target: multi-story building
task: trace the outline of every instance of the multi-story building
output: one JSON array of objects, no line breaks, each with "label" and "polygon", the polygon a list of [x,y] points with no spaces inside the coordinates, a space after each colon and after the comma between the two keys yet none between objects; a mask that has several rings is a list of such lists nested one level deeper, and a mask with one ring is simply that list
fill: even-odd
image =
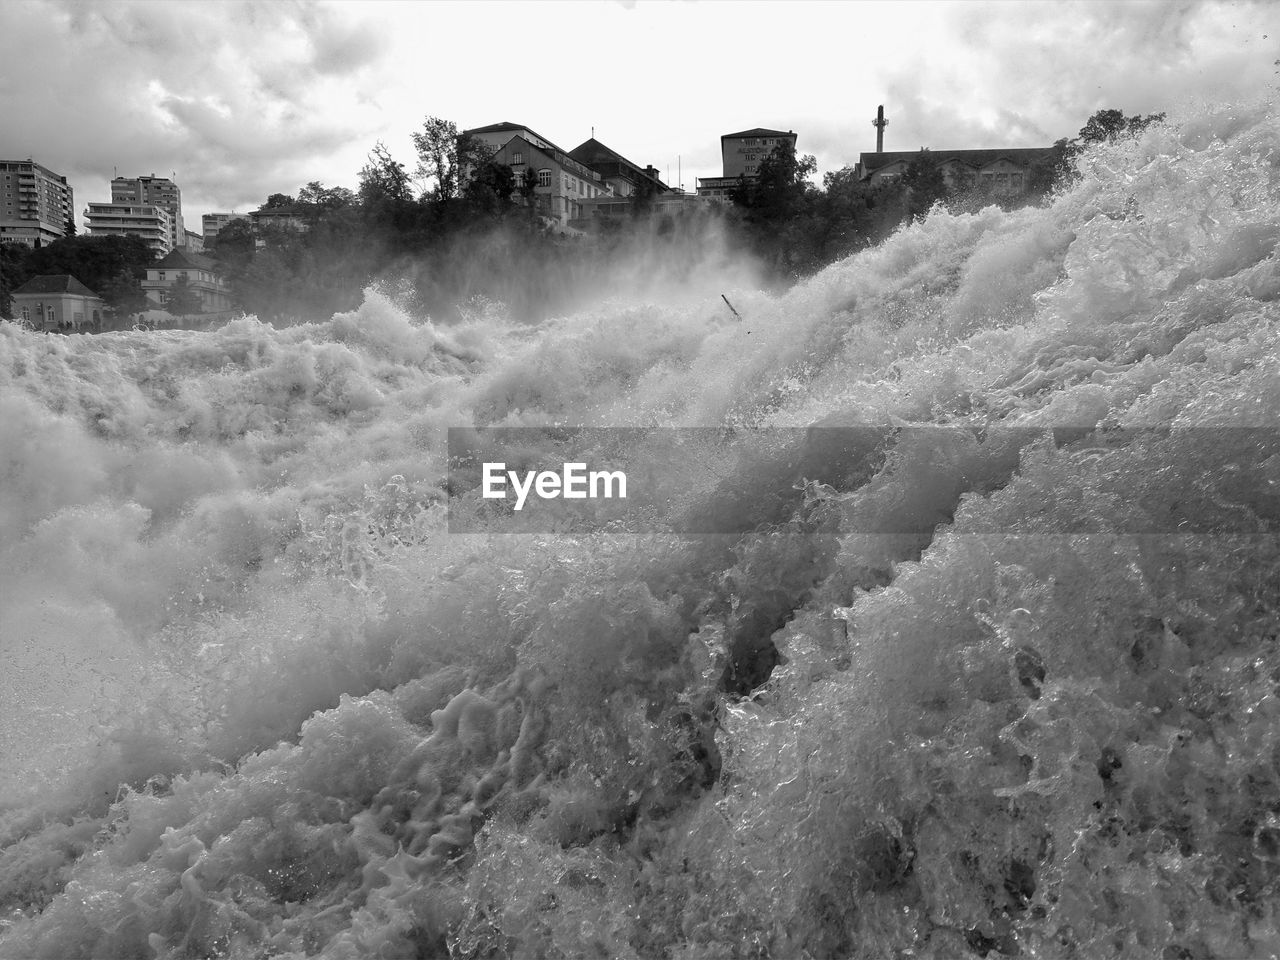
[{"label": "multi-story building", "polygon": [[229,213],[222,213],[207,213],[202,216],[202,228],[205,242],[208,243],[213,241],[223,227],[237,220],[250,220],[249,214]]},{"label": "multi-story building", "polygon": [[[494,162],[512,167],[519,183],[532,183],[533,201],[539,213],[563,227],[569,227],[569,221],[582,218],[584,201],[612,194],[612,188],[601,175],[550,141],[523,125],[505,122],[463,131],[462,136],[470,137],[488,148]],[[463,171],[464,180],[472,171]]]},{"label": "multi-story building", "polygon": [[188,289],[199,297],[203,314],[228,312],[232,309],[229,285],[217,272],[216,263],[212,259],[185,249],[173,251],[147,268],[147,278],[140,284],[148,297],[162,308],[166,307],[174,286],[181,280],[185,280]]},{"label": "multi-story building", "polygon": [[156,253],[161,256],[168,254],[173,248],[174,229],[172,216],[163,208],[150,204],[112,203],[89,203],[86,213],[90,236],[138,236]]},{"label": "multi-story building", "polygon": [[169,245],[171,249],[183,246],[185,242],[185,228],[182,214],[181,191],[174,181],[153,175],[133,178],[116,177],[111,181],[112,203],[139,205],[154,205],[166,211],[171,219]]},{"label": "multi-story building", "polygon": [[0,242],[19,242],[35,248],[67,235],[68,224],[73,223],[75,214],[73,191],[65,178],[30,160],[0,160]]},{"label": "multi-story building", "polygon": [[794,153],[797,137],[793,131],[781,131],[762,128],[753,129],[727,134],[721,136],[722,162],[722,177],[697,178],[697,195],[727,201],[740,179],[753,180],[758,174],[760,161],[769,155],[778,145],[788,145]]},{"label": "multi-story building", "polygon": [[615,197],[629,197],[637,193],[644,193],[653,196],[666,193],[671,189],[659,179],[658,170],[651,165],[642,168],[592,137],[569,152],[569,156],[598,173],[611,188]]},{"label": "multi-story building", "polygon": [[38,330],[58,330],[71,331],[100,328],[105,307],[103,300],[72,275],[40,275],[32,278],[12,292],[12,310],[14,317]]}]

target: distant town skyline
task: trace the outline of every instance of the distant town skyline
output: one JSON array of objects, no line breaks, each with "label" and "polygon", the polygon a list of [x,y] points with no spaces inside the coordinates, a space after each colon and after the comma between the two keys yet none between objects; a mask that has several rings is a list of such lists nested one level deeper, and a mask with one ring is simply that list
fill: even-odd
[{"label": "distant town skyline", "polygon": [[0,33],[9,39],[0,75],[0,157],[30,158],[67,177],[74,189],[80,230],[88,202],[109,200],[112,176],[170,175],[182,189],[184,220],[196,232],[204,212],[254,210],[272,193],[293,193],[308,180],[355,188],[368,151],[381,139],[411,172],[416,161],[409,136],[428,114],[452,120],[462,129],[506,120],[529,125],[568,151],[593,135],[639,165],[652,164],[672,187],[720,174],[720,134],[760,126],[797,132],[799,152],[815,154],[820,174],[850,165],[875,146],[875,107],[886,105],[885,150],[1040,146],[1075,134],[1090,114],[1104,107],[1142,114],[1275,92],[1280,75],[1280,4],[1257,2],[877,2],[528,2],[520,3],[174,2],[11,0],[0,5]]}]

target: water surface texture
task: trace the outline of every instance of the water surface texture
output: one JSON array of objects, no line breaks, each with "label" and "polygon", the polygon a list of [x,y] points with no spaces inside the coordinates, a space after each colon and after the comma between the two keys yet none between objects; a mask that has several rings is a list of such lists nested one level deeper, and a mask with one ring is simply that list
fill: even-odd
[{"label": "water surface texture", "polygon": [[[374,290],[357,311],[281,330],[244,318],[215,331],[55,337],[0,327],[0,958],[731,957],[1242,957],[1280,954],[1280,258],[1280,122],[1272,105],[1202,107],[1081,159],[1081,179],[1043,208],[932,216],[780,295],[725,289],[742,322],[715,296],[668,306],[621,301],[531,327],[495,308],[459,327],[436,327]],[[655,505],[731,533],[685,536],[608,530],[449,533],[446,436],[450,427],[721,428],[747,440],[657,460],[670,489]]]}]

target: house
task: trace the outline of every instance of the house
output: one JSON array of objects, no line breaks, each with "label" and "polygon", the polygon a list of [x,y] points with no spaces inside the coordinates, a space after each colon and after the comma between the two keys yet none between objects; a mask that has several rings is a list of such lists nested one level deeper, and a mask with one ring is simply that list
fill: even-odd
[{"label": "house", "polygon": [[[969,181],[996,196],[1016,196],[1026,192],[1030,181],[1029,171],[1036,164],[1053,162],[1054,147],[1038,148],[1008,148],[961,150],[930,150],[927,155],[938,164],[950,189]],[[911,162],[921,157],[921,151],[891,151],[860,154],[855,170],[859,180],[877,185],[902,176]]]},{"label": "house", "polygon": [[14,317],[38,330],[57,331],[98,330],[101,326],[105,305],[103,300],[73,275],[37,275],[12,292],[12,309]]},{"label": "house", "polygon": [[697,195],[724,201],[729,200],[740,179],[753,180],[758,174],[760,162],[780,145],[788,145],[794,153],[797,137],[793,131],[783,131],[764,128],[754,128],[721,136],[722,163],[722,177],[697,178]]},{"label": "house", "polygon": [[150,300],[162,308],[167,305],[174,287],[181,279],[185,279],[189,290],[200,298],[200,314],[229,313],[232,309],[229,285],[217,272],[217,264],[210,257],[180,249],[171,252],[158,262],[147,267],[147,278],[140,284]]}]

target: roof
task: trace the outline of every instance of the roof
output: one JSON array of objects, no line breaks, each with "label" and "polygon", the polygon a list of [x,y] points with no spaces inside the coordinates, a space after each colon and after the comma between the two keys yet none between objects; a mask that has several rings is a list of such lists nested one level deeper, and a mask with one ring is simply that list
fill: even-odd
[{"label": "roof", "polygon": [[632,179],[639,178],[653,183],[662,191],[669,189],[660,179],[651,175],[643,168],[619,154],[593,137],[584,142],[569,152],[569,156],[575,160],[590,167],[605,176],[611,175],[597,167],[616,165],[632,175]]},{"label": "roof", "polygon": [[[928,150],[929,157],[939,163],[955,161],[976,167],[983,167],[1003,158],[1021,166],[1051,156],[1054,147],[1038,148],[1007,148],[964,150]],[[861,153],[859,163],[864,178],[880,168],[899,162],[910,162],[920,157],[921,150],[901,151]]]},{"label": "roof", "polygon": [[193,253],[180,248],[176,248],[159,261],[150,265],[150,269],[191,269],[213,271],[217,269],[217,263],[211,258],[197,253]]},{"label": "roof", "polygon": [[753,129],[732,133],[722,135],[721,139],[752,137],[765,137],[769,136],[794,137],[795,135],[794,131],[784,131],[761,128],[753,128]]},{"label": "roof", "polygon": [[72,275],[40,275],[32,278],[13,291],[13,295],[24,294],[56,294],[63,293],[94,297],[99,296]]},{"label": "roof", "polygon": [[265,216],[296,217],[306,217],[310,211],[306,206],[297,203],[271,207],[263,207],[248,214],[251,219]]},{"label": "roof", "polygon": [[521,131],[525,131],[543,141],[551,147],[564,154],[566,152],[552,141],[526,125],[505,121],[499,123],[463,130],[460,135],[468,136],[481,134],[509,132],[515,134]]}]

